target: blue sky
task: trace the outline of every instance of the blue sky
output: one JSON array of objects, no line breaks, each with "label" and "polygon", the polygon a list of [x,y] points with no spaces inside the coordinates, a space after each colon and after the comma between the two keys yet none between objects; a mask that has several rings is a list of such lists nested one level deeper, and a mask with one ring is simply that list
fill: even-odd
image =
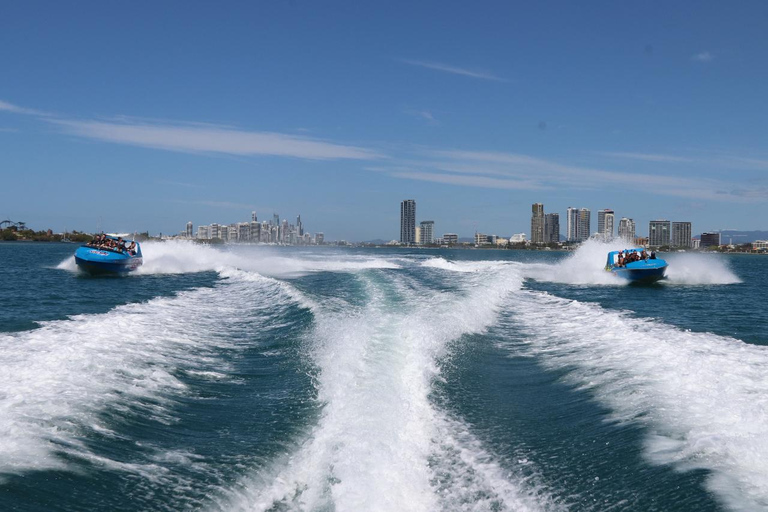
[{"label": "blue sky", "polygon": [[636,220],[639,234],[646,233],[649,219],[692,220],[694,233],[720,229],[768,229],[768,37],[768,5],[764,2],[441,2],[26,2],[5,2],[0,13],[0,217],[25,221],[34,228],[177,232],[190,220],[196,225],[248,220],[252,209],[264,220],[275,212],[292,219],[299,213],[309,231],[324,231],[329,239],[361,240],[399,237],[399,201],[409,197],[417,200],[417,220],[434,220],[436,233],[456,232],[469,237],[475,230],[502,235],[530,231],[530,203],[544,202],[546,212],[560,212],[562,232],[566,207],[609,208]]}]

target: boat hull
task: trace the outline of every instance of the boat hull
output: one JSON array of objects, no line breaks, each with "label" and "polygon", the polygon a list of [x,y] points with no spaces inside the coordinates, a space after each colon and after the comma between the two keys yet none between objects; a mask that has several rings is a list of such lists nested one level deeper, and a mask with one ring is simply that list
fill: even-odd
[{"label": "boat hull", "polygon": [[143,263],[141,256],[131,256],[127,254],[91,247],[84,246],[77,249],[75,256],[75,260],[78,268],[92,275],[119,274],[125,274],[135,270]]},{"label": "boat hull", "polygon": [[651,283],[659,281],[666,277],[665,272],[666,274],[667,265],[641,268],[615,268],[610,270],[614,275],[627,280],[633,283]]}]

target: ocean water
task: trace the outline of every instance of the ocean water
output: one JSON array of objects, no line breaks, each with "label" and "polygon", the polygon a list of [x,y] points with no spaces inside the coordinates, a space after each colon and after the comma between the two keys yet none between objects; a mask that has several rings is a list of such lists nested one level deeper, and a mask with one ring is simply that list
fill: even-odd
[{"label": "ocean water", "polygon": [[78,274],[72,258],[75,245],[0,243],[0,510],[29,511],[125,510],[310,511],[768,510],[768,308],[764,307],[768,257],[669,254],[669,280],[653,286],[628,286],[601,270],[609,245],[590,243],[574,253],[511,251],[231,247],[210,247],[179,243],[145,243],[145,265],[132,276],[94,278]]}]

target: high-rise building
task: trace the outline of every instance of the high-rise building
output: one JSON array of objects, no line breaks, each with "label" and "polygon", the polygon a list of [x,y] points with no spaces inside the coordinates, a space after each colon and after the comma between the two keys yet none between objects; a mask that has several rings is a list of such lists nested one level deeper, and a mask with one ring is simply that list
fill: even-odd
[{"label": "high-rise building", "polygon": [[544,243],[544,232],[545,224],[543,203],[535,203],[532,205],[531,228],[531,242],[535,244],[540,244]]},{"label": "high-rise building", "polygon": [[247,222],[241,222],[243,223],[238,223],[237,228],[237,241],[242,243],[247,242],[251,240],[251,223]]},{"label": "high-rise building", "polygon": [[598,235],[604,240],[609,240],[613,238],[614,224],[615,215],[613,210],[609,209],[598,210]]},{"label": "high-rise building", "polygon": [[687,248],[692,246],[692,226],[691,222],[671,222],[671,247]]},{"label": "high-rise building", "polygon": [[318,245],[322,245],[324,242],[324,233],[316,233],[315,238],[317,246]]},{"label": "high-rise building", "polygon": [[217,239],[221,238],[220,233],[219,224],[217,223],[213,223],[210,225],[209,234],[209,238],[212,239]]},{"label": "high-rise building", "polygon": [[258,221],[256,211],[252,211],[251,214],[251,222],[256,222]]},{"label": "high-rise building", "polygon": [[578,213],[577,240],[582,241],[586,240],[590,237],[591,221],[591,211],[586,208],[581,208]]},{"label": "high-rise building", "polygon": [[657,220],[649,222],[649,246],[653,247],[670,246],[670,233],[671,223],[667,220]]},{"label": "high-rise building", "polygon": [[415,229],[414,238],[417,244],[420,244],[421,242],[421,227],[419,226],[415,226]]},{"label": "high-rise building", "polygon": [[186,224],[186,230],[185,234],[186,238],[190,239],[193,238],[193,224],[191,221]]},{"label": "high-rise building", "polygon": [[443,235],[443,243],[447,245],[453,245],[458,244],[458,235],[454,233],[447,233]]},{"label": "high-rise building", "polygon": [[416,213],[416,204],[415,200],[409,199],[401,202],[400,231],[400,242],[403,244],[412,245],[416,243],[415,233]]},{"label": "high-rise building", "polygon": [[298,215],[297,218],[297,223],[296,227],[298,235],[298,236],[303,237],[304,232],[302,223],[300,215]]},{"label": "high-rise building", "polygon": [[197,237],[198,239],[205,240],[210,239],[210,231],[209,226],[198,226]]},{"label": "high-rise building", "polygon": [[560,241],[560,237],[559,214],[555,213],[551,213],[549,214],[545,214],[544,221],[544,243],[557,243]]},{"label": "high-rise building", "polygon": [[430,221],[422,221],[420,224],[420,241],[421,245],[426,245],[434,243],[434,221],[428,220]]},{"label": "high-rise building", "polygon": [[250,231],[251,241],[258,244],[261,240],[261,227],[262,223],[258,221],[254,222],[252,221],[250,224]]},{"label": "high-rise building", "polygon": [[624,240],[630,242],[634,241],[636,235],[636,231],[635,224],[634,220],[629,218],[621,218],[619,223],[618,230],[618,237]]},{"label": "high-rise building", "polygon": [[700,247],[702,248],[714,246],[717,247],[721,245],[721,234],[718,232],[709,232],[705,233],[702,233],[700,239]]},{"label": "high-rise building", "polygon": [[566,237],[568,242],[575,242],[579,240],[577,234],[578,230],[579,210],[575,208],[569,207],[567,209],[567,219],[566,217],[567,225],[567,235]]}]

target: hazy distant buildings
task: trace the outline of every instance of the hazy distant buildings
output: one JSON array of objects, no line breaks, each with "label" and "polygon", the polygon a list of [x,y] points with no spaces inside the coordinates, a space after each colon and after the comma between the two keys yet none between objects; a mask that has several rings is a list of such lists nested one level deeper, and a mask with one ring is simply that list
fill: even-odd
[{"label": "hazy distant buildings", "polygon": [[205,240],[210,239],[210,231],[209,226],[198,226],[197,235],[197,239]]},{"label": "hazy distant buildings", "polygon": [[531,242],[535,244],[541,244],[545,242],[544,238],[545,224],[544,211],[542,203],[535,203],[532,205],[531,228]]},{"label": "hazy distant buildings", "polygon": [[560,241],[560,237],[559,214],[555,213],[552,213],[544,215],[544,243],[557,243]]},{"label": "hazy distant buildings", "polygon": [[635,223],[633,219],[624,217],[620,219],[618,230],[618,236],[623,240],[632,242],[636,236],[636,232]]},{"label": "hazy distant buildings", "polygon": [[705,233],[702,233],[700,239],[700,248],[713,247],[719,247],[721,244],[721,236],[719,232],[709,232]]},{"label": "hazy distant buildings", "polygon": [[193,224],[191,221],[186,224],[186,228],[185,232],[186,238],[190,238],[189,239],[193,238],[194,233],[193,232]]},{"label": "hazy distant buildings", "polygon": [[666,220],[656,220],[654,221],[650,221],[649,226],[649,246],[654,247],[669,246],[671,241],[670,235],[671,227],[670,221]]},{"label": "hazy distant buildings", "polygon": [[458,244],[458,234],[452,233],[447,233],[443,235],[443,243],[447,245],[454,245]]},{"label": "hazy distant buildings", "polygon": [[688,248],[692,246],[692,226],[691,222],[671,222],[671,244],[673,247]]},{"label": "hazy distant buildings", "polygon": [[609,240],[613,238],[614,226],[614,221],[615,215],[613,210],[609,209],[598,210],[598,235],[604,240]]},{"label": "hazy distant buildings", "polygon": [[400,243],[408,245],[412,245],[416,243],[415,231],[416,213],[416,205],[415,200],[408,199],[401,202],[400,231]]},{"label": "hazy distant buildings", "polygon": [[420,238],[419,240],[421,245],[426,245],[434,243],[434,221],[429,220],[427,221],[422,221],[420,224]]}]

